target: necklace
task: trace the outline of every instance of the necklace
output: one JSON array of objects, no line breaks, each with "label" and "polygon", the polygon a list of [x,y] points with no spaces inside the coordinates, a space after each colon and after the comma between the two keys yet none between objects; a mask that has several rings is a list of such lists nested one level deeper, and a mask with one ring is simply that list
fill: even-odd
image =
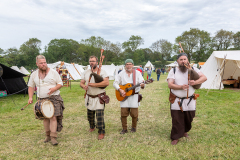
[{"label": "necklace", "polygon": [[[41,74],[40,75],[39,73],[39,77],[42,81],[42,83],[44,83],[44,79],[46,76],[46,71],[45,74],[42,78]],[[40,71],[38,72],[40,73]],[[41,77],[41,78],[40,78],[40,77]]]}]

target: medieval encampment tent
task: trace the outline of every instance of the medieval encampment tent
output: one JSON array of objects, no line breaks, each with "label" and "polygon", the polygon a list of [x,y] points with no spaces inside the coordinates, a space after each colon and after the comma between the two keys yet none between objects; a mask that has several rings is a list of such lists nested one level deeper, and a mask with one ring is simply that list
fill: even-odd
[{"label": "medieval encampment tent", "polygon": [[177,61],[174,62],[170,64],[164,66],[170,67],[174,67],[178,66],[178,65]]},{"label": "medieval encampment tent", "polygon": [[30,74],[25,68],[26,67],[21,66],[20,69],[20,70],[22,73],[27,75]]},{"label": "medieval encampment tent", "polygon": [[22,73],[18,67],[16,66],[12,66],[11,68],[21,73]]},{"label": "medieval encampment tent", "polygon": [[149,60],[144,67],[144,70],[148,69],[147,68],[153,71],[155,68]]},{"label": "medieval encampment tent", "polygon": [[23,77],[27,75],[25,75],[20,72],[17,71],[13,69],[2,64],[0,64],[0,66],[2,69],[2,75],[0,75],[0,90],[6,90],[8,95],[22,93],[22,94],[27,93],[28,89],[28,87],[26,83],[23,78]]},{"label": "medieval encampment tent", "polygon": [[240,76],[240,50],[229,50],[227,51],[214,51],[212,54],[201,68],[201,72],[207,77],[207,81],[206,81],[202,84],[201,88],[210,89],[223,89],[224,87],[222,81],[223,80],[229,80],[227,79],[235,80],[237,81]]}]

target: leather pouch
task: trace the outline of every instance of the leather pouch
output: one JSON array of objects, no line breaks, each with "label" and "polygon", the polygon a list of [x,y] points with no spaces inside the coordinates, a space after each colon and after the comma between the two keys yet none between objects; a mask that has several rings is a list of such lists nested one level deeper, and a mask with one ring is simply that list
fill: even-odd
[{"label": "leather pouch", "polygon": [[176,97],[176,95],[174,95],[170,90],[169,100],[172,105],[175,101]]},{"label": "leather pouch", "polygon": [[196,100],[199,96],[199,94],[194,94],[194,95],[193,99]]},{"label": "leather pouch", "polygon": [[108,104],[110,100],[109,96],[107,95],[106,95],[105,91],[104,93],[98,95],[100,103],[101,104]]},{"label": "leather pouch", "polygon": [[138,101],[139,103],[142,99],[142,94],[138,94]]}]

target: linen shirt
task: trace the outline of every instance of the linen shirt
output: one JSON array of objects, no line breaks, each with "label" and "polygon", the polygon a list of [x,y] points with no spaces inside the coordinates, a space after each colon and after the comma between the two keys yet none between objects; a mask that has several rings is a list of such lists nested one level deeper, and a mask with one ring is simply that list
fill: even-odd
[{"label": "linen shirt", "polygon": [[[40,79],[39,76],[39,69],[33,72],[30,77],[28,84],[28,86],[34,88],[36,85],[37,89],[37,96],[40,98],[46,98],[50,96],[50,95],[47,94],[49,91],[49,89],[54,87],[58,84],[63,85],[62,79],[61,78],[57,71],[50,68],[49,72],[48,73],[44,79]],[[59,95],[61,91],[57,90],[51,94],[52,95]]]},{"label": "linen shirt", "polygon": [[[188,84],[188,71],[187,71],[184,73],[181,72],[177,66],[174,75],[174,69],[171,69],[168,75],[167,80],[172,79],[174,80],[174,84],[179,85]],[[196,100],[192,99],[190,103],[189,102],[190,98],[183,100],[182,107],[183,111],[191,111],[196,110]],[[171,92],[177,96],[178,97],[187,97],[187,90],[177,90],[171,89]],[[175,101],[172,105],[171,103],[171,109],[174,110],[180,110],[180,108],[177,102],[181,100],[178,98],[177,97]],[[189,91],[188,95],[189,97],[193,95],[195,91],[195,89],[191,86],[189,86]],[[194,71],[195,71],[199,74],[201,74],[200,70],[194,67]]]},{"label": "linen shirt", "polygon": [[[130,74],[130,78],[128,75],[126,71],[127,70],[124,70],[117,75],[116,74],[115,80],[113,84],[114,87],[117,91],[120,88],[119,85],[124,85],[128,83],[129,83],[133,84],[133,80],[132,73]],[[120,101],[120,107],[125,108],[138,108],[139,105],[140,107],[140,102],[138,102],[138,94],[135,94],[130,96],[124,101]],[[136,84],[144,82],[144,80],[140,72],[136,70]],[[140,86],[135,88],[135,93],[140,91]]]},{"label": "linen shirt", "polygon": [[[87,109],[91,110],[104,109],[104,104],[100,104],[99,99],[98,97],[94,98],[92,98],[87,95],[86,96],[85,101],[85,105]],[[100,89],[102,88],[88,86],[87,94],[92,95],[94,96],[99,94],[105,92],[105,89]],[[91,69],[89,69],[85,71],[83,75],[82,79],[85,80],[87,86],[89,82],[89,77],[92,72]],[[103,70],[101,68],[100,76],[102,76],[104,78],[108,77],[107,73]],[[90,81],[90,83],[95,83],[95,80],[93,76],[92,77]],[[97,73],[96,71],[95,73]],[[88,106],[87,104],[88,102]]]}]

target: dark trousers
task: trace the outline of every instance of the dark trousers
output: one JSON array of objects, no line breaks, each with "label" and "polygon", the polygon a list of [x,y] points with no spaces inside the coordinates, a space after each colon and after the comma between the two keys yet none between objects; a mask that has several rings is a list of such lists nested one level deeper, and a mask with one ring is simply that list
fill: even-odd
[{"label": "dark trousers", "polygon": [[157,81],[159,81],[160,75],[161,74],[157,74]]},{"label": "dark trousers", "polygon": [[96,128],[98,128],[98,133],[103,134],[105,134],[105,130],[104,115],[104,111],[103,109],[95,110],[97,111],[87,109],[87,115],[90,126],[91,129],[95,128],[95,114],[96,112],[97,124]]},{"label": "dark trousers", "polygon": [[138,117],[138,108],[121,108],[121,114],[122,128],[125,130],[127,130],[127,118],[129,115],[129,113],[132,118],[132,128],[135,128],[136,129]]},{"label": "dark trousers", "polygon": [[192,127],[191,124],[195,115],[195,111],[186,111],[182,112],[181,110],[171,110],[172,123],[171,138],[172,140],[176,140],[182,137],[183,137],[184,133],[190,131],[191,127]]}]

